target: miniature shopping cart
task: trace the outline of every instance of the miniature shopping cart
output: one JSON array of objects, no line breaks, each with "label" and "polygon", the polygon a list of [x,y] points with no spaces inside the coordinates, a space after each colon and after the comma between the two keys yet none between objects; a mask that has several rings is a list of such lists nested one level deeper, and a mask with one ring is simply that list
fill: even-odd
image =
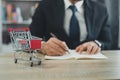
[{"label": "miniature shopping cart", "polygon": [[[9,31],[11,40],[13,44],[13,48],[15,49],[14,58],[14,62],[16,63],[19,61],[17,60],[29,61],[30,63],[31,68],[33,66],[33,62],[37,62],[39,66],[41,63],[41,59],[37,57],[35,53],[37,53],[37,49],[38,51],[41,47],[41,39],[37,37],[32,36],[30,32],[29,28],[9,28],[8,31]],[[29,54],[29,58],[27,59],[23,58],[22,55],[26,53]]]}]

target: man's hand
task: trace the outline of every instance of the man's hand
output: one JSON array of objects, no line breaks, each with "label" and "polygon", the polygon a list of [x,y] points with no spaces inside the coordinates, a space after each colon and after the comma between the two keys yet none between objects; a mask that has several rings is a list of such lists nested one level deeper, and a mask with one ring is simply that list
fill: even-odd
[{"label": "man's hand", "polygon": [[59,56],[64,55],[67,49],[67,44],[66,46],[65,42],[58,40],[60,39],[54,38],[50,38],[47,42],[43,43],[41,50],[43,52],[47,55],[52,56]]},{"label": "man's hand", "polygon": [[84,51],[85,51],[90,54],[95,54],[100,52],[101,50],[101,49],[95,42],[91,41],[89,42],[83,43],[83,44],[78,46],[76,49],[77,52],[82,53]]}]

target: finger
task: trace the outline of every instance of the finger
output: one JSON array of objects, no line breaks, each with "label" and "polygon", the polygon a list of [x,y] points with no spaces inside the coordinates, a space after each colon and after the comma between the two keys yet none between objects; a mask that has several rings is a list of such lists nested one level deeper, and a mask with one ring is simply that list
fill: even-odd
[{"label": "finger", "polygon": [[66,51],[62,49],[62,48],[58,46],[59,47],[54,47],[54,49],[57,53],[55,54],[59,54],[61,56],[65,54],[66,52]]},{"label": "finger", "polygon": [[49,47],[51,48],[53,54],[54,53],[60,55],[61,55],[65,54],[65,50],[60,47],[59,45],[52,43],[51,44]]},{"label": "finger", "polygon": [[92,54],[96,54],[99,47],[97,46],[93,46],[91,53]]},{"label": "finger", "polygon": [[93,46],[92,48],[92,45],[87,45],[87,53],[90,54],[91,54],[92,50]]},{"label": "finger", "polygon": [[57,51],[52,48],[48,48],[47,52],[46,50],[47,53],[46,54],[50,56],[60,56],[59,51]]},{"label": "finger", "polygon": [[[52,53],[53,54],[54,52],[54,55],[58,55],[56,54],[61,55],[65,54],[65,51],[67,50],[65,50],[59,46],[59,45],[54,42],[55,39],[56,41],[56,38],[51,38],[46,42],[46,46],[50,48],[45,50],[47,50],[47,53],[51,54]],[[53,49],[53,50],[52,51],[52,49]]]},{"label": "finger", "polygon": [[101,52],[101,48],[99,46],[98,49],[96,53],[100,53]]},{"label": "finger", "polygon": [[65,44],[62,43],[64,42],[58,39],[54,38],[53,37],[52,42],[53,42],[58,45],[65,50],[67,50],[67,48]]},{"label": "finger", "polygon": [[59,56],[59,54],[55,54],[57,53],[52,49],[50,49],[47,51],[47,55],[50,56]]},{"label": "finger", "polygon": [[53,45],[54,50],[56,50],[60,55],[64,55],[66,52],[66,50],[62,48],[62,47],[57,44],[56,43],[54,47]]},{"label": "finger", "polygon": [[75,51],[76,49],[76,52],[78,52],[81,46],[77,46],[79,47],[76,47]]},{"label": "finger", "polygon": [[52,42],[51,41],[50,39],[49,41],[44,44],[44,50],[47,55],[57,55],[57,51],[55,50],[53,46],[54,46],[56,45]]},{"label": "finger", "polygon": [[50,47],[56,51],[56,54],[62,55],[66,54],[64,53],[67,51],[62,48],[57,44],[51,43],[51,46]]},{"label": "finger", "polygon": [[76,52],[81,53],[83,53],[81,52],[85,50],[85,46],[81,45],[76,48]]}]

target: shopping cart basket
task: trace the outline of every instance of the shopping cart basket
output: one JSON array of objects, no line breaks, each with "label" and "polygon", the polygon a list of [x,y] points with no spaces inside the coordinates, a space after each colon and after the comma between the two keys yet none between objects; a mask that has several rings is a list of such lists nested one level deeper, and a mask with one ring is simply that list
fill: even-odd
[{"label": "shopping cart basket", "polygon": [[[41,63],[41,59],[37,57],[35,53],[37,53],[37,50],[41,48],[41,39],[37,37],[32,36],[30,32],[29,28],[8,28],[9,34],[10,32],[10,36],[13,46],[14,50],[15,48],[14,59],[15,64],[16,62],[17,64],[18,60],[29,61],[30,63],[31,68],[33,66],[33,62],[38,62],[38,65],[42,64]],[[25,53],[29,54],[29,58],[27,59],[23,58],[22,55],[22,54],[26,54]]]}]

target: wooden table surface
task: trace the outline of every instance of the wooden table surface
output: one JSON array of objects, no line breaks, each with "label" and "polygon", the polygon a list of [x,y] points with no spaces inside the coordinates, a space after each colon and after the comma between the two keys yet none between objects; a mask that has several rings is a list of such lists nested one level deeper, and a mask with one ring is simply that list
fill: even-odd
[{"label": "wooden table surface", "polygon": [[13,54],[0,54],[0,80],[95,80],[112,79],[120,79],[120,51],[103,51],[102,53],[108,57],[108,59],[100,60],[44,60],[43,58],[42,64],[40,66],[36,65],[33,66],[35,67],[30,67],[28,62],[24,62],[18,61],[18,63],[14,65]]}]

